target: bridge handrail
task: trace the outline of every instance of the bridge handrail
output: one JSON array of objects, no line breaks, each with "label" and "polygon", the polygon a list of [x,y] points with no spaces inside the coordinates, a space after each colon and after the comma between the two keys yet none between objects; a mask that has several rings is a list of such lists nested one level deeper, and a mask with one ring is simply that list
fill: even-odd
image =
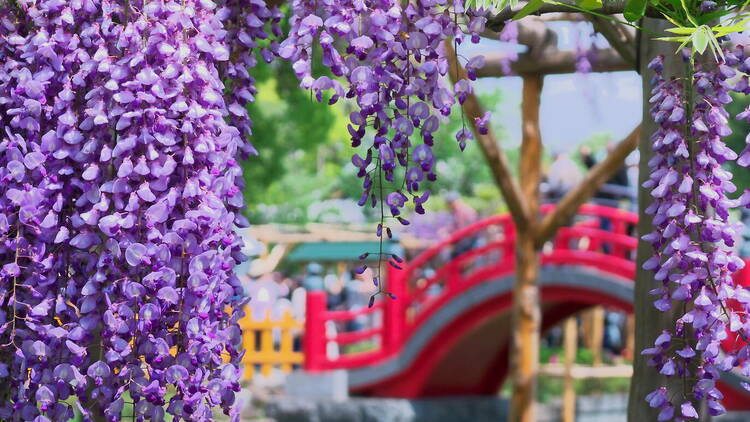
[{"label": "bridge handrail", "polygon": [[[458,281],[464,284],[460,289],[466,288],[477,281],[466,282],[466,276],[455,271],[476,256],[496,250],[512,251],[515,228],[510,215],[504,214],[486,218],[457,231],[444,240],[425,250],[412,260],[404,264],[402,271],[387,266],[386,289],[396,296],[398,300],[379,299],[372,308],[352,311],[326,311],[326,301],[324,292],[312,292],[308,294],[305,344],[306,370],[319,370],[352,367],[373,362],[396,353],[408,334],[451,295],[460,291],[449,286],[436,296],[428,298],[429,302],[419,301],[433,284],[453,272]],[[542,262],[558,265],[567,257],[573,257],[610,272],[626,277],[634,271],[633,255],[626,252],[635,250],[638,241],[630,235],[628,225],[635,225],[638,219],[637,214],[626,210],[591,204],[583,204],[578,211],[577,216],[600,218],[599,223],[594,220],[563,227],[553,241],[553,250],[542,254]],[[408,284],[414,272],[421,268],[447,248],[492,226],[502,226],[503,238],[465,252],[445,264],[421,286],[411,290]],[[344,321],[371,314],[379,310],[383,312],[383,325],[358,332],[345,332],[332,337],[325,336],[325,321]],[[352,354],[343,354],[335,359],[329,359],[326,352],[327,342],[332,341],[342,345],[377,337],[380,337],[379,347],[374,350]],[[571,249],[564,242],[588,237],[592,243],[587,250]],[[602,252],[598,251],[600,243],[610,244],[616,254],[610,253],[611,260],[601,260]],[[426,305],[410,318],[407,322],[407,310],[414,306]],[[554,208],[554,204],[545,204],[540,207],[541,214],[547,214]],[[512,259],[501,264],[507,270],[511,270],[515,263]],[[604,230],[601,226],[603,220],[609,220],[612,230]],[[479,267],[478,274],[485,267]]]},{"label": "bridge handrail", "polygon": [[474,233],[492,226],[501,225],[508,229],[508,234],[515,235],[515,228],[512,223],[512,220],[509,214],[502,214],[493,216],[483,219],[456,231],[445,239],[428,248],[419,254],[413,260],[403,267],[403,271],[407,272],[414,268],[418,268],[422,266],[431,259],[438,255],[443,250],[448,246],[457,243]]}]

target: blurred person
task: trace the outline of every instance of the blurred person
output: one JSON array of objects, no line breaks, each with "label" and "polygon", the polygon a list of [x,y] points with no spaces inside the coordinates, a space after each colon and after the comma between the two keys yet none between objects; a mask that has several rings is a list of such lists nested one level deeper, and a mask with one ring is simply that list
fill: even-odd
[{"label": "blurred person", "polygon": [[[354,271],[349,271],[349,279],[345,282],[343,291],[344,295],[345,308],[351,311],[355,311],[365,307],[369,299],[369,290],[365,284],[368,280],[366,274],[358,274]],[[366,315],[361,315],[347,322],[346,330],[349,331],[358,331],[365,328],[367,321]],[[369,268],[364,271],[371,271]]]},{"label": "blurred person", "polygon": [[738,250],[739,256],[743,258],[750,258],[750,210],[743,207],[740,211],[740,220],[743,226],[741,234],[741,244]]},{"label": "blurred person", "polygon": [[307,265],[305,277],[303,281],[303,285],[307,291],[311,291],[324,290],[325,288],[324,281],[321,275],[323,271],[323,267],[319,264],[314,262],[312,262]]},{"label": "blurred person", "polygon": [[[623,164],[618,169],[610,178],[606,183],[606,185],[617,187],[627,188],[630,184],[627,167]],[[606,190],[597,195],[602,198],[613,201],[617,201],[623,198],[625,194],[624,193],[608,192]],[[616,146],[614,142],[608,142],[606,149],[608,154],[612,154]],[[624,192],[627,189],[623,189]]]},{"label": "blurred person", "polygon": [[271,274],[273,279],[278,285],[280,297],[288,297],[290,293],[289,285],[285,283],[285,280],[281,272],[276,271]]},{"label": "blurred person", "polygon": [[450,192],[445,195],[445,199],[448,205],[452,215],[452,230],[455,231],[470,225],[478,220],[478,214],[475,209],[463,201],[458,193],[454,192]]},{"label": "blurred person", "polygon": [[339,277],[335,274],[329,273],[324,278],[324,284],[327,295],[328,310],[342,310],[345,306],[345,301],[343,284]]},{"label": "blurred person", "polygon": [[262,275],[254,281],[250,282],[247,287],[247,294],[251,299],[249,303],[253,318],[257,320],[264,319],[266,314],[270,314],[273,306],[278,299],[284,296],[285,292],[275,280],[272,274],[268,273]]},{"label": "blurred person", "polygon": [[625,328],[626,318],[624,314],[617,312],[607,312],[605,318],[604,341],[603,347],[614,355],[620,355],[624,346],[622,334]]},{"label": "blurred person", "polygon": [[[605,183],[595,195],[595,199],[600,199],[603,205],[616,206],[618,201],[622,199],[629,199],[630,193],[628,188],[631,183],[631,177],[629,173],[629,167],[623,164]],[[598,163],[591,152],[591,149],[587,146],[582,146],[579,150],[579,154],[585,167],[590,170]],[[611,154],[617,145],[612,142],[608,142],[606,149],[607,154]]]},{"label": "blurred person", "polygon": [[590,147],[586,145],[582,145],[579,150],[579,155],[584,166],[589,170],[595,166],[596,160],[593,155]]},{"label": "blurred person", "polygon": [[[348,285],[347,294],[347,302],[350,310],[357,310],[366,307],[369,301],[370,296],[378,290],[373,283],[375,274],[372,268],[368,268],[361,274],[352,273],[352,279]],[[359,330],[367,328],[371,328],[375,326],[375,322],[376,313],[370,313],[358,316],[348,329],[353,330]]]},{"label": "blurred person", "polygon": [[546,192],[549,198],[555,202],[564,196],[570,190],[579,184],[583,179],[582,173],[578,165],[566,154],[562,153],[554,154],[553,161],[548,170],[546,178],[546,183],[547,187]]},{"label": "blurred person", "polygon": [[[294,285],[291,289],[290,301],[291,303],[291,310],[296,321],[304,322],[306,318],[306,301],[307,291],[300,280],[293,280]],[[293,347],[294,351],[300,351],[302,347],[302,334],[301,330],[296,330],[292,332],[293,338]]]},{"label": "blurred person", "polygon": [[[448,237],[457,231],[470,225],[478,220],[478,214],[474,208],[464,202],[456,192],[447,192],[444,196],[450,210],[452,218],[452,224],[446,229],[450,230],[446,234]],[[474,235],[460,240],[454,244],[450,259],[452,259],[477,246],[479,240],[478,236]]]}]

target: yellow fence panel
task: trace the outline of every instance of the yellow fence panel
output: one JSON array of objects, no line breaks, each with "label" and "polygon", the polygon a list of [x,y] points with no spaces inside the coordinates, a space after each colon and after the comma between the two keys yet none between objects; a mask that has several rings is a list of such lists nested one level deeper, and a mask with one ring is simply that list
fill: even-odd
[{"label": "yellow fence panel", "polygon": [[242,361],[244,367],[243,378],[250,381],[253,377],[258,366],[264,376],[270,375],[271,370],[275,367],[286,373],[291,372],[293,365],[302,365],[304,358],[302,351],[294,351],[294,336],[301,334],[304,323],[296,320],[290,311],[285,312],[280,319],[272,319],[269,311],[263,319],[254,319],[252,313],[248,308],[245,315],[239,322],[242,332],[245,354]]}]

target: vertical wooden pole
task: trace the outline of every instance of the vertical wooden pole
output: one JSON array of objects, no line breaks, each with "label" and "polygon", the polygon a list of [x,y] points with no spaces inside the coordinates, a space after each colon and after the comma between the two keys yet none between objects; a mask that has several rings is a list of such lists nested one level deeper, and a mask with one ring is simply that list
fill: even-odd
[{"label": "vertical wooden pole", "polygon": [[526,225],[527,229],[517,233],[516,257],[516,282],[514,289],[511,366],[513,389],[511,401],[511,422],[535,422],[536,416],[534,403],[536,394],[536,378],[539,362],[540,319],[539,292],[537,281],[539,266],[538,252],[535,246],[535,231],[538,220],[540,169],[542,148],[539,124],[539,108],[543,77],[539,75],[523,75],[522,127],[522,140],[520,170],[521,187],[525,200],[529,206],[529,220]]},{"label": "vertical wooden pole", "polygon": [[577,321],[575,317],[570,317],[565,320],[564,325],[564,365],[562,422],[575,422],[576,404],[576,397],[574,379],[572,371],[576,360],[578,338]]},{"label": "vertical wooden pole", "polygon": [[623,356],[625,359],[632,360],[634,359],[635,337],[634,333],[635,331],[635,317],[632,315],[628,315],[626,325],[625,350],[624,348]]},{"label": "vertical wooden pole", "polygon": [[605,310],[603,306],[597,306],[590,310],[591,316],[591,342],[590,346],[593,357],[593,366],[601,366],[603,359],[602,355],[603,353],[603,346],[605,315]]}]

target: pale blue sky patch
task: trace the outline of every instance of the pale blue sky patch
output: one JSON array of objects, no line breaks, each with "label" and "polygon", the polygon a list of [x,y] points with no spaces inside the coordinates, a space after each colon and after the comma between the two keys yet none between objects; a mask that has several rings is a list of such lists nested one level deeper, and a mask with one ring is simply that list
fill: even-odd
[{"label": "pale blue sky patch", "polygon": [[[579,144],[595,135],[606,134],[616,141],[624,138],[642,119],[642,104],[641,77],[635,72],[624,72],[554,75],[545,76],[540,115],[543,142],[549,152],[569,152],[575,150]],[[515,147],[520,145],[521,127],[521,111],[520,107],[522,86],[521,77],[505,77],[501,78],[482,78],[476,82],[475,87],[477,94],[501,90],[502,100],[493,112],[493,124],[497,128],[501,127],[503,136],[502,142],[504,146]],[[575,49],[576,39],[586,34],[584,26],[579,24],[566,24],[552,22],[551,26],[558,32],[558,48],[566,50]],[[484,40],[478,45],[465,45],[458,50],[463,57],[507,51],[514,47],[494,40]],[[606,42],[597,36],[596,47],[606,48]]]}]

